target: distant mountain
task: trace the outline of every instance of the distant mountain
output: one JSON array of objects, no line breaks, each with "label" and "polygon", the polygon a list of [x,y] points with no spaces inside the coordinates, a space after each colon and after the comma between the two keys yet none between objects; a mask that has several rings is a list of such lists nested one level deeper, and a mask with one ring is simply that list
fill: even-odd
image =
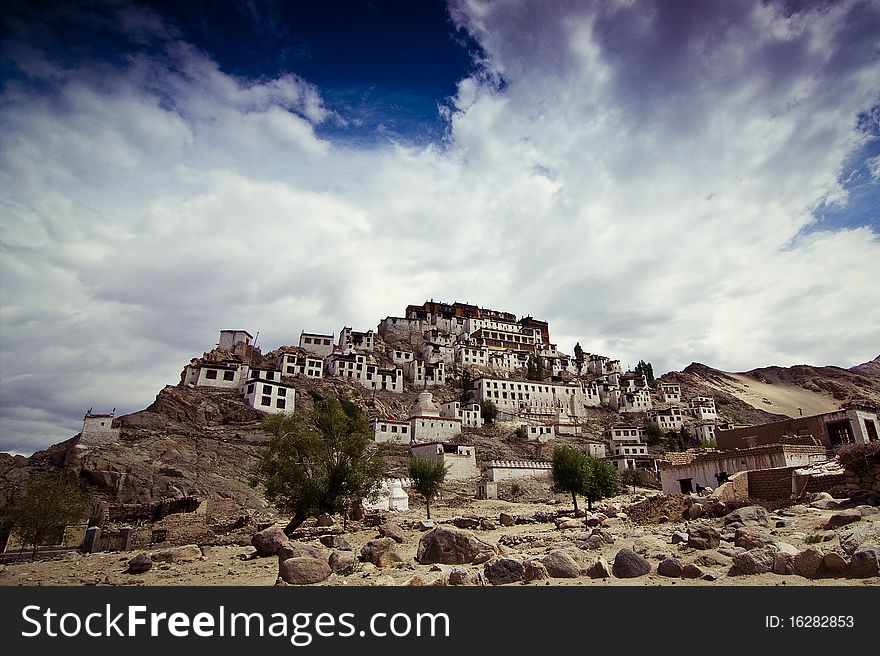
[{"label": "distant mountain", "polygon": [[880,376],[880,354],[877,357],[870,361],[852,367],[848,370],[863,375]]}]

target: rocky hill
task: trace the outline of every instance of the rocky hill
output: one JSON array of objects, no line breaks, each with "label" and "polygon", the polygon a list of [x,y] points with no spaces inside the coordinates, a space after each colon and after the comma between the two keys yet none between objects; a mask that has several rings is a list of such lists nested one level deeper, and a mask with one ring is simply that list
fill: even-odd
[{"label": "rocky hill", "polygon": [[870,361],[852,367],[848,370],[859,374],[869,376],[880,376],[880,354],[877,357]]}]

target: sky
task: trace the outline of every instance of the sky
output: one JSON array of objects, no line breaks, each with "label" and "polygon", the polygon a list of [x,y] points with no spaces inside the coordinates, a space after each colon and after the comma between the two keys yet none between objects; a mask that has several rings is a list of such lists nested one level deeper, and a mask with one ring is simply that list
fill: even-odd
[{"label": "sky", "polygon": [[657,374],[700,362],[728,371],[799,364],[851,366],[877,357],[880,344],[880,1],[731,1],[717,2],[510,0],[349,1],[31,2],[4,2],[0,47],[0,450],[26,454],[77,434],[85,411],[129,413],[148,406],[165,384],[177,384],[184,364],[215,346],[220,329],[248,329],[264,352],[298,341],[300,330],[337,333],[345,325],[363,331],[427,299],[465,302],[548,320],[552,341],[569,354],[578,341],[585,351],[620,358],[625,367],[647,359]]}]

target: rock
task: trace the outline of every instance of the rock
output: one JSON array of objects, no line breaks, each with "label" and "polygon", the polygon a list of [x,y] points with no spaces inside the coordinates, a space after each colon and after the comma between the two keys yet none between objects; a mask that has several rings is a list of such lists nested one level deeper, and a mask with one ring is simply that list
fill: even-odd
[{"label": "rock", "polygon": [[628,519],[628,514],[624,512],[618,512],[616,516],[619,519],[625,521]]},{"label": "rock", "polygon": [[736,510],[724,516],[724,525],[754,525],[770,527],[770,520],[768,511],[761,506],[748,506]]},{"label": "rock", "polygon": [[499,515],[499,523],[503,526],[507,527],[512,526],[516,524],[516,516],[502,511]]},{"label": "rock", "polygon": [[692,503],[687,510],[687,514],[689,519],[697,519],[701,517],[705,514],[704,506],[700,503]]},{"label": "rock", "polygon": [[583,521],[578,519],[574,519],[569,518],[557,521],[557,529],[561,530],[574,529],[579,529],[583,527]]},{"label": "rock", "polygon": [[614,559],[612,571],[614,576],[620,578],[636,578],[650,573],[651,567],[647,560],[630,549],[621,549],[617,553]]},{"label": "rock", "polygon": [[402,543],[406,540],[402,530],[398,525],[391,523],[379,525],[378,530],[380,536],[393,539],[396,543]]},{"label": "rock", "polygon": [[773,569],[773,573],[780,575],[790,575],[794,574],[794,555],[790,553],[780,551],[775,554]]},{"label": "rock", "polygon": [[429,520],[421,520],[414,525],[417,530],[422,531],[432,530],[435,526],[434,522]]},{"label": "rock", "polygon": [[703,550],[717,548],[720,544],[720,535],[718,531],[711,526],[700,524],[696,524],[688,527],[688,540],[687,545],[693,548]]},{"label": "rock", "polygon": [[317,519],[317,526],[322,527],[326,527],[333,526],[335,522],[329,514],[325,513],[320,515]]},{"label": "rock", "polygon": [[480,520],[480,529],[489,531],[498,529],[496,523],[492,520],[488,518],[484,518]]},{"label": "rock", "polygon": [[517,516],[516,517],[516,524],[533,524],[538,523],[536,519],[531,515],[522,514]]},{"label": "rock", "polygon": [[701,568],[694,564],[686,564],[682,569],[681,574],[682,578],[690,579],[694,579],[703,577],[704,573]]},{"label": "rock", "polygon": [[422,564],[440,563],[449,564],[466,564],[475,562],[478,555],[496,551],[492,545],[477,538],[468,532],[461,529],[439,526],[423,535],[419,542],[416,560]]},{"label": "rock", "polygon": [[332,572],[343,575],[347,575],[352,574],[355,570],[357,565],[357,561],[353,552],[349,550],[343,550],[341,551],[333,551],[328,558],[328,564]]},{"label": "rock", "polygon": [[339,535],[334,534],[332,535],[326,535],[318,537],[321,544],[328,548],[344,551],[353,551],[352,547],[345,538]]},{"label": "rock", "polygon": [[476,586],[481,585],[481,580],[478,573],[465,567],[454,567],[448,574],[448,583],[453,586],[470,585]]},{"label": "rock", "polygon": [[835,506],[830,506],[829,503],[833,501],[833,496],[826,492],[819,492],[814,494],[812,500],[809,504],[810,507],[822,509],[828,509]]},{"label": "rock", "polygon": [[768,534],[754,527],[749,527],[743,526],[736,529],[734,541],[735,546],[748,550],[766,546],[772,545],[774,541],[772,537]]},{"label": "rock", "polygon": [[823,554],[814,548],[809,548],[800,552],[794,556],[794,568],[795,574],[808,578],[814,578],[824,558]]},{"label": "rock", "polygon": [[861,520],[862,516],[858,510],[852,509],[833,514],[827,521],[824,527],[827,530],[832,530]]},{"label": "rock", "polygon": [[587,515],[584,522],[587,527],[596,527],[600,525],[603,520],[597,515]]},{"label": "rock", "polygon": [[574,558],[563,550],[555,550],[540,560],[549,576],[555,578],[576,578],[585,572],[574,559]]},{"label": "rock", "polygon": [[602,578],[602,579],[611,577],[611,569],[608,563],[603,557],[599,557],[587,570],[587,575],[591,578]]},{"label": "rock", "polygon": [[586,550],[600,550],[605,544],[601,537],[597,535],[590,535],[583,541],[578,544],[579,548]]},{"label": "rock", "polygon": [[593,528],[590,534],[590,537],[598,537],[604,542],[608,544],[613,544],[615,540],[613,536],[608,531],[598,528]]},{"label": "rock", "polygon": [[671,544],[676,544],[688,541],[688,534],[680,531],[675,531],[672,535],[671,540]]},{"label": "rock", "polygon": [[202,553],[199,547],[193,544],[159,550],[151,553],[150,557],[153,562],[191,562],[201,559]]},{"label": "rock", "polygon": [[332,571],[326,560],[305,556],[287,559],[280,563],[279,570],[279,576],[286,582],[290,584],[301,585],[305,585],[317,583],[327,579],[331,575]]},{"label": "rock", "polygon": [[869,546],[880,545],[880,523],[876,522],[860,522],[859,524],[851,526],[843,530],[838,533],[839,542],[845,553],[851,555],[860,548]]},{"label": "rock", "polygon": [[276,555],[280,546],[284,543],[290,541],[288,537],[281,528],[275,527],[270,527],[253,535],[251,539],[251,543],[256,550],[257,556],[262,557]]},{"label": "rock", "polygon": [[128,561],[128,568],[127,572],[133,574],[141,574],[151,569],[153,565],[153,562],[149,554],[139,554]]},{"label": "rock", "polygon": [[539,580],[543,580],[549,578],[550,576],[542,561],[536,558],[527,559],[523,564],[524,568],[523,577],[523,581],[528,582]]},{"label": "rock", "polygon": [[496,555],[496,552],[493,550],[486,550],[488,551],[481,552],[476,555],[471,563],[477,565],[482,564],[488,561]]},{"label": "rock", "polygon": [[734,556],[746,550],[740,547],[722,547],[717,550],[718,553],[724,556],[732,558]]},{"label": "rock", "polygon": [[817,577],[828,578],[841,578],[846,577],[849,573],[849,563],[839,554],[835,552],[830,552],[825,555],[816,575]]},{"label": "rock", "polygon": [[657,569],[658,574],[665,577],[678,578],[682,575],[682,564],[676,558],[666,558],[658,564]]},{"label": "rock", "polygon": [[471,529],[478,528],[480,523],[479,518],[466,516],[464,517],[457,517],[453,519],[453,525],[458,528],[465,529]]},{"label": "rock", "polygon": [[396,586],[394,579],[390,575],[386,575],[377,578],[373,584],[374,586],[385,587],[392,587]]},{"label": "rock", "polygon": [[726,564],[726,559],[717,554],[713,554],[712,552],[706,552],[695,560],[696,564],[709,567],[722,565]]},{"label": "rock", "polygon": [[361,556],[362,560],[369,562],[379,567],[386,567],[395,565],[404,561],[396,550],[396,542],[391,538],[378,538],[368,542],[361,548]]},{"label": "rock", "polygon": [[525,569],[523,563],[513,558],[507,557],[499,557],[491,560],[484,565],[484,573],[488,581],[494,585],[502,585],[522,581]]},{"label": "rock", "polygon": [[740,553],[733,557],[733,566],[729,575],[754,575],[772,572],[774,567],[777,550],[773,547],[764,546]]},{"label": "rock", "polygon": [[850,576],[857,578],[867,578],[880,576],[880,548],[876,546],[857,550],[853,553],[850,565]]},{"label": "rock", "polygon": [[303,557],[309,557],[323,560],[327,558],[326,552],[321,548],[314,545],[305,544],[298,542],[286,541],[277,548],[277,555],[280,563],[290,558]]}]

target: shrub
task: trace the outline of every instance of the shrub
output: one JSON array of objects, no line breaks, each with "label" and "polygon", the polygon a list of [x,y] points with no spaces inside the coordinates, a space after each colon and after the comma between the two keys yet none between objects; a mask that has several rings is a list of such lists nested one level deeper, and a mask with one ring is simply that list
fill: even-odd
[{"label": "shrub", "polygon": [[848,469],[856,471],[861,471],[867,468],[872,463],[880,462],[880,442],[876,441],[863,444],[847,444],[839,447],[834,451],[841,463]]},{"label": "shrub", "polygon": [[516,437],[523,440],[527,439],[527,427],[523,425],[516,428],[514,432]]},{"label": "shrub", "polygon": [[805,544],[814,544],[822,542],[822,535],[818,534],[811,534],[804,539]]}]

